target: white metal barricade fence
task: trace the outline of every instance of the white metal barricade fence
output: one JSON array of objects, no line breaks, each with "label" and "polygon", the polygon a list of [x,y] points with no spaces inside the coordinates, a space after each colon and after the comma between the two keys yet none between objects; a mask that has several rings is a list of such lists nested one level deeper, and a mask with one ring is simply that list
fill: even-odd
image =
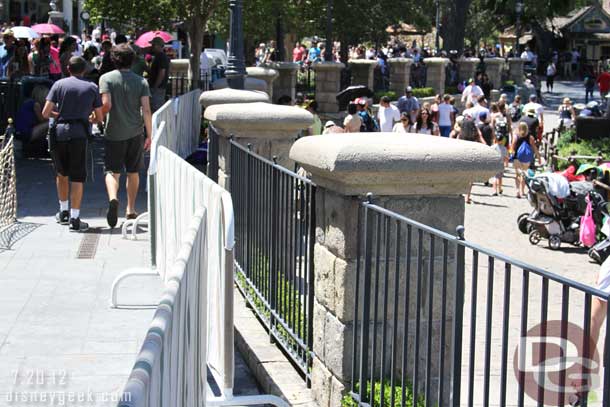
[{"label": "white metal barricade fence", "polygon": [[[153,137],[151,145],[151,158],[148,172],[149,180],[149,199],[151,188],[151,181],[154,182],[154,174],[156,170],[156,150],[158,146],[164,146],[184,159],[198,148],[200,134],[201,120],[201,106],[199,102],[201,90],[195,90],[167,101],[163,106],[154,113],[152,119]],[[141,214],[137,219],[128,221],[123,224],[122,231],[123,237],[137,238],[138,225],[148,219],[152,208],[149,201],[149,212]],[[162,121],[165,123],[165,132],[159,132]],[[154,246],[152,250],[153,258],[153,265],[155,265]]]},{"label": "white metal barricade fence", "polygon": [[9,136],[8,139],[0,138],[0,229],[11,225],[16,222],[17,218],[16,175],[15,170],[14,147],[14,140],[12,136]]},{"label": "white metal barricade fence", "polygon": [[[165,407],[234,406],[268,404],[282,407],[288,405],[281,398],[269,395],[249,396],[233,396],[234,366],[233,295],[233,208],[230,194],[182,159],[164,147],[159,147],[157,152],[157,178],[159,187],[156,204],[159,225],[158,234],[160,246],[167,247],[161,254],[159,266],[165,269],[165,290],[120,401],[118,407]],[[221,390],[220,396],[214,396],[206,382],[209,368]]]},{"label": "white metal barricade fence", "polygon": [[[148,174],[148,212],[142,214],[135,220],[126,221],[122,228],[123,237],[129,237],[136,239],[138,227],[141,223],[148,221],[149,227],[152,268],[135,268],[129,269],[120,274],[112,284],[111,293],[111,306],[116,307],[120,305],[117,298],[120,285],[126,279],[132,277],[141,277],[160,276],[164,278],[166,271],[165,267],[157,267],[157,252],[162,242],[158,242],[158,234],[157,197],[159,192],[157,176],[157,154],[159,147],[164,146],[184,159],[197,148],[199,142],[201,121],[201,106],[199,102],[200,90],[195,90],[186,94],[168,101],[153,114],[152,122],[153,133]],[[157,304],[129,304],[140,306],[148,306]],[[165,247],[160,251],[165,252]]]}]

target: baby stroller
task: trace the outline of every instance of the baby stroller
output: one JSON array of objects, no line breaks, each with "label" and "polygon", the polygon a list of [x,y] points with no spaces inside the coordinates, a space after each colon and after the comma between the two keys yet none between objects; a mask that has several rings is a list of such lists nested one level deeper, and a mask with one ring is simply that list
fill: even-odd
[{"label": "baby stroller", "polygon": [[553,250],[559,249],[562,242],[579,245],[580,218],[585,212],[587,204],[585,199],[588,194],[591,198],[595,209],[603,201],[603,197],[596,192],[592,183],[586,181],[569,183],[564,177],[558,174],[545,174],[525,180],[529,190],[528,195],[528,200],[534,209],[530,214],[519,215],[518,222],[519,229],[524,233],[529,234],[529,240],[532,245],[536,245],[543,239],[548,239],[548,245]]}]

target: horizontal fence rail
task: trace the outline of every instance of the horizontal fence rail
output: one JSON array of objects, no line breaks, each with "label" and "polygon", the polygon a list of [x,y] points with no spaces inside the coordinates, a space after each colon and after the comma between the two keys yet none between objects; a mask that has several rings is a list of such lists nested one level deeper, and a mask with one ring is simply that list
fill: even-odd
[{"label": "horizontal fence rail", "polygon": [[259,156],[231,139],[230,164],[230,182],[236,217],[236,281],[240,290],[269,330],[270,334],[297,365],[305,377],[309,378],[313,337],[313,300],[314,280],[313,253],[315,226],[315,200],[316,186],[311,181]]},{"label": "horizontal fence rail", "polygon": [[587,405],[587,400],[596,400],[592,405],[610,407],[610,369],[603,368],[610,365],[610,327],[591,319],[597,307],[608,309],[609,294],[502,255],[417,222],[375,205],[370,200],[362,203],[359,220],[358,264],[356,273],[353,338],[352,383],[350,394],[357,406],[524,406],[565,405],[580,399],[580,405]]}]

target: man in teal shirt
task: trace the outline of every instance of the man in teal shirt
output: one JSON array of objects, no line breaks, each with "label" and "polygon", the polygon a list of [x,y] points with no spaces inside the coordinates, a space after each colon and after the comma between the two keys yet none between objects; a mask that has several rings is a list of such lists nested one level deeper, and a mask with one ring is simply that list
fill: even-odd
[{"label": "man in teal shirt", "polygon": [[144,150],[150,150],[152,131],[152,116],[150,104],[150,91],[147,81],[142,77],[132,72],[131,67],[137,55],[128,44],[121,44],[112,49],[112,56],[116,69],[101,76],[99,81],[104,113],[108,115],[106,120],[105,135],[105,179],[109,200],[107,215],[108,224],[112,228],[117,225],[119,204],[118,195],[120,175],[124,169],[127,174],[127,196],[126,219],[134,219],[138,216],[134,208],[139,185],[139,171],[144,169]]}]

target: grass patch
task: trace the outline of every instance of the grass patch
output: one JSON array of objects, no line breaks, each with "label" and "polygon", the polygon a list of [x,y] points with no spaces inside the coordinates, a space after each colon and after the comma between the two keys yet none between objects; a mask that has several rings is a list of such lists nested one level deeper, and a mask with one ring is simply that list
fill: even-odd
[{"label": "grass patch", "polygon": [[[402,390],[401,386],[395,386],[392,388],[389,383],[383,385],[384,392],[383,397],[385,406],[392,407],[402,407]],[[419,395],[415,404],[413,404],[413,395],[412,386],[410,383],[406,383],[405,387],[405,407],[424,407],[426,404],[423,395]],[[380,382],[375,382],[374,387],[373,400],[371,404],[372,407],[381,406],[381,386]],[[355,402],[349,394],[348,394],[343,397],[341,404],[341,407],[358,407],[358,403]],[[367,393],[371,395],[371,383],[367,381]],[[391,404],[392,392],[394,395],[394,405]],[[356,387],[356,391],[359,391],[359,386],[357,383]]]}]

